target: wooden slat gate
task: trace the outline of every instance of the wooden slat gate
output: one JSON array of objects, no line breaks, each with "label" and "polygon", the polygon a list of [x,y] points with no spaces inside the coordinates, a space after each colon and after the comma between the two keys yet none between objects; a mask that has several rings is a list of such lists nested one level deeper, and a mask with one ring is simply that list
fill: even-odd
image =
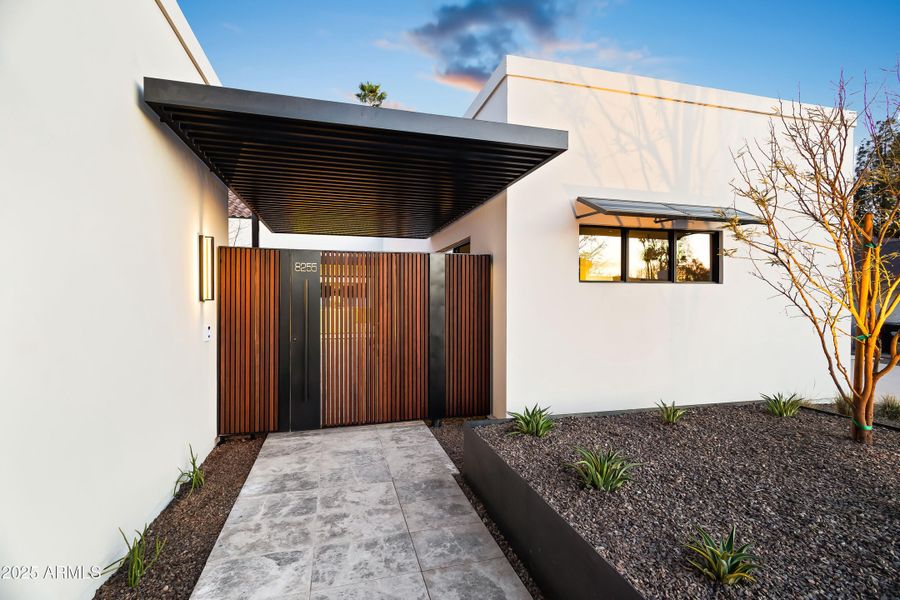
[{"label": "wooden slat gate", "polygon": [[322,426],[366,424],[427,418],[428,382],[428,255],[402,253],[323,252],[321,260],[322,285],[321,312]]},{"label": "wooden slat gate", "polygon": [[491,270],[490,257],[485,255],[447,254],[446,258],[445,285],[445,328],[446,416],[454,417],[488,415],[491,411]]},{"label": "wooden slat gate", "polygon": [[[306,427],[325,427],[430,418],[485,415],[490,413],[491,376],[490,257],[484,255],[344,252],[303,253],[302,263],[296,251],[221,247],[219,255],[219,434],[263,432],[296,427],[296,420],[283,413],[292,410],[296,377],[287,352],[295,342],[308,344],[301,356],[314,358],[316,365],[304,364],[303,369],[315,369],[321,383],[311,382],[319,393],[319,418]],[[320,298],[305,298],[303,318],[319,324],[316,340],[298,340],[290,333],[300,299],[289,297],[305,287],[290,284],[299,276],[310,277],[310,254],[320,258],[317,266]],[[430,318],[438,306],[442,321]],[[434,286],[435,273],[440,273],[442,285]],[[441,290],[438,298],[430,297],[430,290]]]},{"label": "wooden slat gate", "polygon": [[278,426],[278,381],[279,293],[280,285],[279,252],[274,250],[221,247],[219,251],[218,328],[218,431],[222,434],[275,431]]}]

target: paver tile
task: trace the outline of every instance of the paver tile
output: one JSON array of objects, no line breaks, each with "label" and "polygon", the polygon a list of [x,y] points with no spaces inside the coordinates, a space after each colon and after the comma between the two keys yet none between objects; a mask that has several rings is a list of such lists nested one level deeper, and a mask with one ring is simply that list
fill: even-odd
[{"label": "paver tile", "polygon": [[234,559],[216,563],[207,564],[191,596],[191,600],[306,600],[309,596],[312,552],[312,548],[272,553],[260,556]]},{"label": "paver tile", "polygon": [[419,568],[409,533],[404,532],[380,538],[323,545],[316,547],[311,579],[313,591],[329,587],[345,585],[370,580],[383,578],[387,576],[418,572]]},{"label": "paver tile", "polygon": [[413,573],[394,577],[390,577],[318,591],[312,594],[311,600],[428,600],[427,590],[421,573]]},{"label": "paver tile", "polygon": [[449,473],[433,474],[425,477],[399,478],[394,478],[394,485],[401,503],[409,502],[456,493],[461,491],[454,477]]},{"label": "paver tile", "polygon": [[417,557],[423,571],[446,566],[482,561],[503,556],[501,550],[483,524],[480,522],[418,531],[411,533]]},{"label": "paver tile", "polygon": [[316,513],[318,502],[318,491],[313,491],[288,492],[272,494],[241,496],[236,501],[227,519],[227,525],[236,524],[262,520],[283,522],[293,520],[301,520]]},{"label": "paver tile", "polygon": [[310,516],[297,520],[279,521],[267,520],[225,525],[207,561],[215,562],[227,559],[261,555],[279,551],[297,550],[312,547],[315,541],[316,517]]},{"label": "paver tile", "polygon": [[431,600],[532,600],[530,595],[504,556],[503,557],[487,561],[471,563],[432,570],[423,573],[428,591]]},{"label": "paver tile", "polygon": [[474,523],[480,523],[480,518],[467,498],[461,491],[454,493],[401,504],[409,532],[413,532],[438,527],[444,527]]}]

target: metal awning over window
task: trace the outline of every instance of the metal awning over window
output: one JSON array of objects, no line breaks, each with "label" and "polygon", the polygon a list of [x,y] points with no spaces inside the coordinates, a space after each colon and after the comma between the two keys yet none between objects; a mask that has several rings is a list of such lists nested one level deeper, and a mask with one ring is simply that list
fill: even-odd
[{"label": "metal awning over window", "polygon": [[566,149],[568,134],[564,131],[301,98],[165,80],[148,78],[144,79],[144,101],[274,233],[291,233],[426,238],[480,205]]},{"label": "metal awning over window", "polygon": [[672,204],[654,202],[632,201],[583,197],[578,197],[577,202],[587,209],[577,215],[578,219],[596,215],[639,217],[652,218],[658,222],[678,220],[689,220],[715,222],[721,222],[730,221],[736,217],[739,223],[744,225],[761,223],[759,219],[752,214],[732,208],[700,205]]}]

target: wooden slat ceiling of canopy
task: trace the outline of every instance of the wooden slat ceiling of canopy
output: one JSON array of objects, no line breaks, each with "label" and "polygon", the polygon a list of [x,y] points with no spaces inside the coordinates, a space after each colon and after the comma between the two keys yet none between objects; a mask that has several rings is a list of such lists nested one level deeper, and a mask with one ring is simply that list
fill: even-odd
[{"label": "wooden slat ceiling of canopy", "polygon": [[301,98],[166,80],[145,78],[144,101],[274,233],[288,233],[426,238],[480,205],[567,149],[567,132],[563,131]]}]

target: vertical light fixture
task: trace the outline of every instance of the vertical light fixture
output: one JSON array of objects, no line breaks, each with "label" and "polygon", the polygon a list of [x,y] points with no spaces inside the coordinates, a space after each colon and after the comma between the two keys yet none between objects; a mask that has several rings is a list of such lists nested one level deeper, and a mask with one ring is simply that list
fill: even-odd
[{"label": "vertical light fixture", "polygon": [[209,301],[214,299],[214,258],[215,253],[214,238],[215,237],[200,235],[199,239],[200,297],[200,301]]}]

